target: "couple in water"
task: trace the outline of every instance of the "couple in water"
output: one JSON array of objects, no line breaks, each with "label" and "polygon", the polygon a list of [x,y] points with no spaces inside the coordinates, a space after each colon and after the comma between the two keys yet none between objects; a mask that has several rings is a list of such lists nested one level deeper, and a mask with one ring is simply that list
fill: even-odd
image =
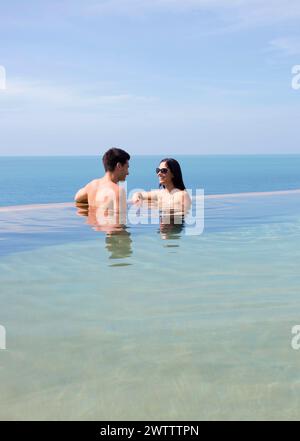
[{"label": "couple in water", "polygon": [[[103,165],[105,170],[105,174],[102,178],[93,180],[84,187],[78,191],[75,197],[75,202],[79,204],[87,204],[91,210],[96,209],[100,209],[106,216],[110,212],[125,214],[127,209],[127,201],[125,189],[118,185],[120,182],[124,182],[129,174],[129,164],[130,156],[126,151],[116,148],[112,148],[105,153],[103,157]],[[141,204],[146,201],[157,204],[161,210],[176,210],[184,213],[190,208],[191,200],[184,184],[180,164],[174,159],[168,158],[161,161],[156,171],[159,181],[159,189],[146,192],[135,192],[130,202],[133,204]]]}]

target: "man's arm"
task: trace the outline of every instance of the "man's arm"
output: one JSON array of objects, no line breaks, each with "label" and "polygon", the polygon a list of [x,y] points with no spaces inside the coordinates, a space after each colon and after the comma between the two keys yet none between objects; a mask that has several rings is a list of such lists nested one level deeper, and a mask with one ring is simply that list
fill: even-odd
[{"label": "man's arm", "polygon": [[88,202],[88,185],[78,191],[76,194],[74,199],[76,203],[82,203],[87,204]]}]

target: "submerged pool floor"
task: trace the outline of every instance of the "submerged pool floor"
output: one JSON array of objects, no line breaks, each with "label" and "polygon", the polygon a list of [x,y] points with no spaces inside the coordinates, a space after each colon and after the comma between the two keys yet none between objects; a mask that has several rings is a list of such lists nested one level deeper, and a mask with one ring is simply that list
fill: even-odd
[{"label": "submerged pool floor", "polygon": [[64,206],[1,212],[0,252],[0,324],[6,327],[7,351],[0,351],[0,419],[17,420],[133,420],[299,419],[300,403],[300,352],[292,349],[292,327],[300,323],[300,205],[296,196],[279,196],[275,197],[211,200],[206,205],[206,227],[202,236],[186,237],[184,230],[165,233],[158,227],[130,226],[125,233],[114,237],[92,229],[70,206]]}]

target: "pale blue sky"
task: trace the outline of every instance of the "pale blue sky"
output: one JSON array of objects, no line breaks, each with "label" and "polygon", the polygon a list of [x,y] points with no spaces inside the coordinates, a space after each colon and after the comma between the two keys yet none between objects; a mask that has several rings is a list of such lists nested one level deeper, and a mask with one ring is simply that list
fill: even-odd
[{"label": "pale blue sky", "polygon": [[0,90],[0,154],[97,154],[111,146],[120,146],[135,154],[166,153],[170,154],[266,153],[300,153],[300,91],[292,90],[292,67],[300,62],[300,0],[111,0],[67,0],[23,1],[1,2],[0,17],[0,64],[6,68],[7,90]]}]

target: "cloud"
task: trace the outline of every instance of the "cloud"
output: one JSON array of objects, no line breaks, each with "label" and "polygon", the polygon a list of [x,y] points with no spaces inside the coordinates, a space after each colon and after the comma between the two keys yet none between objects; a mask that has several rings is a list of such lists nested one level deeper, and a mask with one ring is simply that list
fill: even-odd
[{"label": "cloud", "polygon": [[29,5],[25,2],[18,3],[17,11],[13,1],[4,5],[1,11],[0,22],[2,28],[13,27],[25,27],[51,29],[56,26],[60,29],[68,25],[72,29],[74,19],[92,20],[108,16],[135,19],[147,19],[159,14],[166,14],[168,21],[172,15],[192,14],[197,13],[197,18],[203,27],[202,32],[214,34],[237,31],[244,29],[281,23],[296,22],[300,17],[300,4],[299,0],[248,0],[84,0],[54,0],[41,2],[37,0],[32,0]]},{"label": "cloud", "polygon": [[94,111],[108,105],[112,107],[126,105],[133,105],[141,103],[150,104],[158,100],[158,97],[136,95],[131,93],[101,94],[96,90],[87,90],[84,86],[72,87],[39,82],[21,79],[16,79],[7,81],[7,89],[1,94],[0,109],[4,107],[7,111],[10,108],[15,111],[17,109],[36,109],[40,107],[44,109],[54,108],[65,110],[85,110]]},{"label": "cloud", "polygon": [[275,39],[270,42],[270,49],[274,51],[278,51],[284,54],[289,56],[298,55],[300,54],[300,38],[298,37],[285,37],[283,38],[279,38]]},{"label": "cloud", "polygon": [[94,15],[94,14],[103,15],[107,14],[116,15],[131,15],[135,16],[157,12],[178,13],[196,11],[204,11],[213,13],[217,16],[223,18],[224,22],[237,26],[251,26],[298,19],[300,16],[300,4],[299,0],[287,0],[283,3],[282,0],[270,0],[266,1],[258,0],[87,0],[84,4],[83,13]]},{"label": "cloud", "polygon": [[[192,102],[180,98],[172,100],[161,99],[129,93],[104,94],[94,85],[92,90],[83,85],[66,86],[21,78],[9,81],[7,90],[0,95],[0,125],[1,139],[0,154],[23,153],[39,154],[44,153],[61,154],[76,153],[95,154],[109,145],[127,145],[136,152],[159,153],[168,148],[175,152],[206,153],[239,152],[243,151],[252,152],[254,147],[257,151],[280,150],[287,140],[297,140],[297,106],[282,106],[250,104],[246,95],[245,100],[227,100],[235,90],[209,87]],[[290,142],[291,149],[297,150],[299,144]],[[247,92],[242,89],[238,93]]]}]

